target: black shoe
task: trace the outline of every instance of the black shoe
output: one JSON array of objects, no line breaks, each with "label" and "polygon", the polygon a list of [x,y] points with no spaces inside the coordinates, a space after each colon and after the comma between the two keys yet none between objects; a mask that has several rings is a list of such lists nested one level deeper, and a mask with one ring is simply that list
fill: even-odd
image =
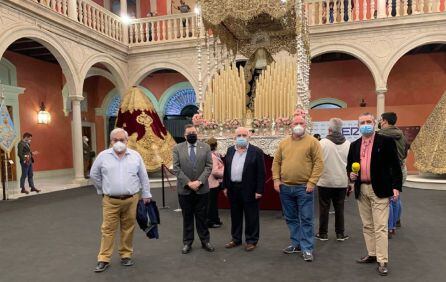
[{"label": "black shoe", "polygon": [[342,242],[350,238],[349,237],[348,235],[341,234],[337,234],[336,237],[337,237],[337,241],[341,241]]},{"label": "black shoe", "polygon": [[387,263],[378,263],[377,271],[379,272],[379,275],[383,276],[387,276],[388,274],[388,270]]},{"label": "black shoe", "polygon": [[365,256],[355,261],[358,263],[373,263],[377,262],[376,257],[377,256],[372,256],[366,255],[368,256]]},{"label": "black shoe", "polygon": [[298,253],[302,251],[301,250],[299,246],[295,247],[291,245],[287,247],[288,248],[283,249],[283,253],[288,254]]},{"label": "black shoe", "polygon": [[215,250],[215,249],[211,243],[207,242],[206,243],[202,243],[202,248],[209,252],[214,252]]},{"label": "black shoe", "polygon": [[190,253],[192,249],[191,245],[185,244],[182,249],[182,254],[186,254]]},{"label": "black shoe", "polygon": [[130,258],[121,258],[121,265],[126,266],[130,266],[134,265],[134,261]]},{"label": "black shoe", "polygon": [[107,262],[99,261],[97,264],[97,265],[94,270],[94,272],[102,272],[106,270],[109,266],[109,263]]},{"label": "black shoe", "polygon": [[328,235],[326,234],[319,234],[319,233],[315,235],[315,239],[316,238],[321,241],[328,241]]},{"label": "black shoe", "polygon": [[41,190],[38,189],[34,187],[33,189],[32,187],[30,191],[33,192],[39,193]]}]

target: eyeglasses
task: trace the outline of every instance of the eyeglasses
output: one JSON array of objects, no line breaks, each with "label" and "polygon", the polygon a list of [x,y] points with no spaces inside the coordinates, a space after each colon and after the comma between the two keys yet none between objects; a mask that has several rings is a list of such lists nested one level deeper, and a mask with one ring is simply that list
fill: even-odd
[{"label": "eyeglasses", "polygon": [[112,141],[116,143],[117,142],[123,142],[123,143],[127,140],[125,138],[117,139],[118,138],[113,138]]}]

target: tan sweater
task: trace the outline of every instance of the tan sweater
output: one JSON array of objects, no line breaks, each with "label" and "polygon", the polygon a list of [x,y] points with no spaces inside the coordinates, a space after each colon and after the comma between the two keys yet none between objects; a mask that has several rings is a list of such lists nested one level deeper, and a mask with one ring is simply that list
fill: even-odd
[{"label": "tan sweater", "polygon": [[272,166],[273,180],[281,180],[283,183],[292,185],[297,184],[306,184],[309,182],[316,185],[323,171],[323,160],[321,147],[317,139],[307,134],[300,140],[294,139],[291,136],[281,141],[275,155]]}]

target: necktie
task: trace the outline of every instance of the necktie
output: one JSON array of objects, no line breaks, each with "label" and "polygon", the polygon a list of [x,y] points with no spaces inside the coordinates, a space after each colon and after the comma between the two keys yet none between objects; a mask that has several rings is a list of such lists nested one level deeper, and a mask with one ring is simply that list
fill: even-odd
[{"label": "necktie", "polygon": [[196,160],[195,145],[191,145],[190,150],[190,160],[192,163],[195,168]]}]

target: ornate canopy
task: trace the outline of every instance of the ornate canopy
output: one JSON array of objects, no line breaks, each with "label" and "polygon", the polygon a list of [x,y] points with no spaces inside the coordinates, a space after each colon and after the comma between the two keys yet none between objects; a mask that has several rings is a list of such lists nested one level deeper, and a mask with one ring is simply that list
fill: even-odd
[{"label": "ornate canopy", "polygon": [[218,36],[222,42],[235,54],[240,53],[248,58],[252,56],[257,49],[264,48],[271,54],[275,54],[281,50],[285,50],[292,54],[296,53],[296,30],[301,31],[300,19],[297,26],[296,23],[295,0],[282,1],[260,0],[251,1],[229,0],[200,0],[203,21],[205,28],[212,30],[213,34]]}]

